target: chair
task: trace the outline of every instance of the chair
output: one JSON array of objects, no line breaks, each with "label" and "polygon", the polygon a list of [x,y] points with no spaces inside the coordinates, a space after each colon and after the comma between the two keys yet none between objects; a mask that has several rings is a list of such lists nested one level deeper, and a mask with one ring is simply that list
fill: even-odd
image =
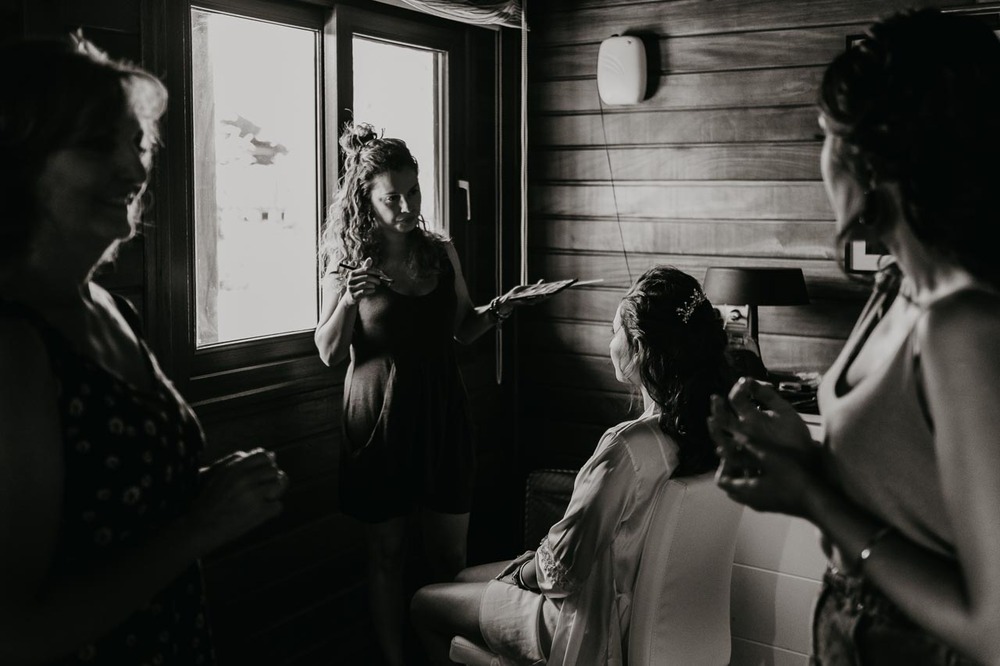
[{"label": "chair", "polygon": [[[668,480],[660,490],[644,545],[633,595],[628,647],[630,666],[723,666],[729,662],[731,647],[730,624],[730,599],[731,571],[737,533],[743,507],[729,499],[714,483],[714,472],[697,476]],[[470,666],[501,666],[500,658],[481,646],[462,637],[454,637],[450,654],[452,661]]]}]

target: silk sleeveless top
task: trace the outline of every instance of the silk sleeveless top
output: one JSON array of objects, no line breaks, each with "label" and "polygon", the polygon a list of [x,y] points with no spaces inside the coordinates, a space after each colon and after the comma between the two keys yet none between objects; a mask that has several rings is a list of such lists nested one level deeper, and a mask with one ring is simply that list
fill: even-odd
[{"label": "silk sleeveless top", "polygon": [[916,331],[928,308],[916,317],[900,345],[854,386],[845,388],[844,374],[882,316],[899,292],[899,279],[889,279],[873,293],[840,355],[825,375],[817,394],[825,429],[825,465],[828,476],[855,503],[917,543],[949,557],[954,556],[952,527],[948,518],[940,482],[933,426],[921,394],[920,355]]}]

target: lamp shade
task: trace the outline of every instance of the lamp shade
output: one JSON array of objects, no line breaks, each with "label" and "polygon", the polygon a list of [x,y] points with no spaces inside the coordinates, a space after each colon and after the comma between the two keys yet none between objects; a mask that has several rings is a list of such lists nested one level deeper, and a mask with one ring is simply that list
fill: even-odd
[{"label": "lamp shade", "polygon": [[704,282],[703,289],[708,299],[714,304],[745,305],[807,305],[809,301],[802,270],[798,268],[711,267],[707,271]]}]

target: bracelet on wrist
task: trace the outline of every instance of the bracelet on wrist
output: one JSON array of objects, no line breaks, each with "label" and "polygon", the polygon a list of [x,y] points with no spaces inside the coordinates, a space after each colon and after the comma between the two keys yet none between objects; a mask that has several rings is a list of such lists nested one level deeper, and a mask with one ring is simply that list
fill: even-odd
[{"label": "bracelet on wrist", "polygon": [[528,561],[525,561],[515,569],[513,576],[514,583],[519,588],[526,591],[535,591],[526,584],[523,578],[523,568]]},{"label": "bracelet on wrist", "polygon": [[495,323],[499,324],[509,317],[512,311],[511,309],[506,312],[500,311],[501,297],[497,296],[492,299],[488,306],[488,311]]},{"label": "bracelet on wrist", "polygon": [[875,546],[891,533],[895,531],[894,527],[890,525],[885,525],[874,533],[863,546],[856,560],[855,566],[855,570],[860,572],[866,562],[871,556],[874,550]]}]

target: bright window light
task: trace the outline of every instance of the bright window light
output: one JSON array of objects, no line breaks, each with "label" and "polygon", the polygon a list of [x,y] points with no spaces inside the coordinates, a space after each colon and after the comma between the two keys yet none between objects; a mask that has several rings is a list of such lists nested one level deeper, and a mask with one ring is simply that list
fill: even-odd
[{"label": "bright window light", "polygon": [[318,34],[311,30],[202,10],[192,9],[196,290],[196,342],[198,347],[310,329],[315,325],[317,314],[317,236],[319,213],[317,86]]},{"label": "bright window light", "polygon": [[446,80],[447,52],[439,51],[355,36],[353,40],[354,71],[353,76],[354,97],[353,116],[356,121],[369,123],[387,136],[404,140],[419,164],[422,199],[422,214],[430,228],[445,231],[448,226],[442,211],[444,198],[443,161],[446,150],[444,143],[445,117],[442,100],[446,99]]}]

